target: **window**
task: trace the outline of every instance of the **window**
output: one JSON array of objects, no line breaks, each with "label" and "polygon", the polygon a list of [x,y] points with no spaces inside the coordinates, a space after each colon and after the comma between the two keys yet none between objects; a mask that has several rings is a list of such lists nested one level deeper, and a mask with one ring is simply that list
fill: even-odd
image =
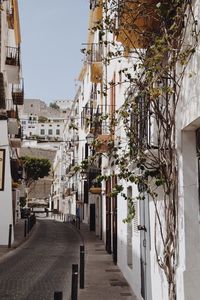
[{"label": "window", "polygon": [[89,158],[88,157],[88,145],[89,144],[85,143],[85,159]]},{"label": "window", "polygon": [[26,123],[26,121],[22,121],[22,124],[25,125]]},{"label": "window", "polygon": [[60,130],[58,129],[56,129],[56,135],[60,135]]},{"label": "window", "polygon": [[[138,148],[146,149],[149,145],[149,139],[150,133],[149,135],[150,130],[149,113],[149,108],[148,101],[145,101],[145,97],[137,96],[135,99],[135,105],[131,112],[131,118],[130,122],[131,130],[131,134],[130,138],[132,142],[130,143],[132,144],[130,153],[132,157],[133,156],[137,154]],[[133,97],[131,93],[129,97]]]},{"label": "window", "polygon": [[43,129],[41,129],[40,132],[41,135],[45,135],[45,130]]},{"label": "window", "polygon": [[51,129],[49,129],[48,132],[49,135],[52,135],[53,134],[53,130]]}]

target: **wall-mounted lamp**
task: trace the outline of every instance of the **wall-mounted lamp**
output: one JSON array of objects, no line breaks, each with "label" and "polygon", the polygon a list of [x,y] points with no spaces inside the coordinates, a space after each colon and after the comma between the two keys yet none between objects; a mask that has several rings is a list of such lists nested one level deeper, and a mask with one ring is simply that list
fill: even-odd
[{"label": "wall-mounted lamp", "polygon": [[87,178],[88,172],[86,170],[82,170],[80,171],[80,175],[82,179],[82,180],[86,180]]},{"label": "wall-mounted lamp", "polygon": [[86,137],[87,143],[90,147],[94,141],[94,135],[91,133],[89,133]]}]

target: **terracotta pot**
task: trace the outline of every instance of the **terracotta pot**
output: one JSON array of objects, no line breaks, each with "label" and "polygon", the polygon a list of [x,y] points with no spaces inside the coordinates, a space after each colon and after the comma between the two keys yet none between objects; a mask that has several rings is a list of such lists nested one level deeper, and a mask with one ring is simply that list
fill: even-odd
[{"label": "terracotta pot", "polygon": [[102,191],[100,187],[91,187],[89,191],[91,192],[89,193],[96,194],[101,194],[101,190]]},{"label": "terracotta pot", "polygon": [[17,116],[16,111],[14,110],[11,110],[7,111],[7,114],[8,118],[16,118]]}]

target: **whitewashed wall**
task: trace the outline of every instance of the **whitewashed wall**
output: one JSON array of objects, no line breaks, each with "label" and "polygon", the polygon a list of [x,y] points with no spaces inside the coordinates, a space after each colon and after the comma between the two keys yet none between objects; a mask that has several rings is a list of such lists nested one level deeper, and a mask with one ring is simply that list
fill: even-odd
[{"label": "whitewashed wall", "polygon": [[[12,187],[10,165],[10,150],[8,138],[7,123],[7,121],[0,120],[0,124],[1,132],[0,145],[0,149],[5,149],[6,152],[5,157],[5,171],[4,186],[4,190],[0,192],[0,245],[8,245],[9,224],[13,225],[12,204]],[[12,243],[13,241],[13,233],[12,235]]]}]

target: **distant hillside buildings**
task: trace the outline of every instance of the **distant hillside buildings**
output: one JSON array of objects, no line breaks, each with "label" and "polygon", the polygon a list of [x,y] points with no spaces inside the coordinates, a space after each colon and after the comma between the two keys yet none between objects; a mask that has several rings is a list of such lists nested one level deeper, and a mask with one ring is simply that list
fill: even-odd
[{"label": "distant hillside buildings", "polygon": [[[23,137],[25,139],[35,139],[41,142],[44,141],[62,141],[63,137],[64,123],[66,117],[70,110],[71,100],[58,100],[54,101],[52,107],[47,106],[45,102],[38,99],[25,99],[24,104],[19,111],[19,116],[22,127]],[[54,108],[54,105],[56,106],[59,108]]]}]

